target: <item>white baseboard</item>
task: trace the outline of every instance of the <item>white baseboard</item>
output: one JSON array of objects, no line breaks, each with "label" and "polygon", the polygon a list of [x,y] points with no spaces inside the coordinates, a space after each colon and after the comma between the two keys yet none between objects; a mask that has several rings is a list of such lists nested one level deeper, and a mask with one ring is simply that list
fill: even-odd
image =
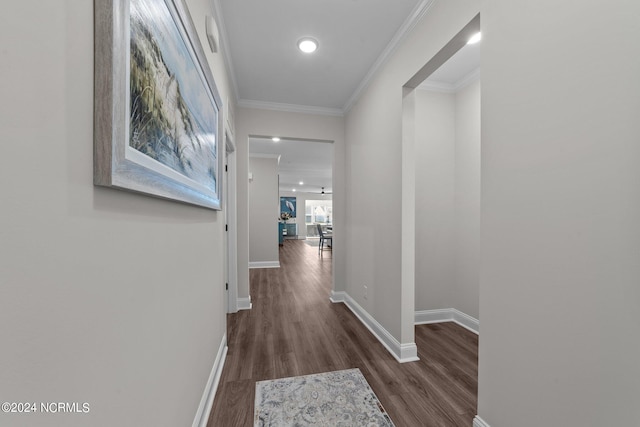
[{"label": "white baseboard", "polygon": [[251,262],[249,263],[249,267],[250,269],[259,268],[280,268],[280,264],[279,261],[266,261],[264,262]]},{"label": "white baseboard", "polygon": [[451,309],[436,309],[432,310],[415,311],[415,324],[425,324],[438,323],[445,322],[453,320]]},{"label": "white baseboard", "polygon": [[330,296],[330,301],[333,303],[344,303],[346,300],[346,292],[342,291],[338,291],[338,292],[332,290]]},{"label": "white baseboard", "polygon": [[202,397],[195,417],[193,423],[192,427],[206,427],[213,404],[214,399],[219,383],[226,356],[228,350],[226,334],[225,333],[222,340],[214,363]]},{"label": "white baseboard", "polygon": [[456,309],[450,308],[448,309],[442,309],[418,311],[415,312],[415,324],[426,324],[448,322],[454,322],[463,327],[479,335],[479,320],[472,317]]},{"label": "white baseboard", "polygon": [[389,352],[398,362],[402,363],[418,361],[417,352],[417,347],[415,343],[406,343],[402,344],[379,323],[346,292],[332,292],[330,300],[336,303],[341,302],[345,303],[354,314],[386,348]]},{"label": "white baseboard", "polygon": [[479,334],[479,320],[472,317],[462,312],[452,308],[453,312],[453,321],[463,327],[475,333],[475,334]]},{"label": "white baseboard", "polygon": [[237,309],[240,310],[248,310],[252,309],[251,297],[250,296],[246,298],[237,298]]},{"label": "white baseboard", "polygon": [[490,425],[477,415],[476,416],[473,421],[473,427],[490,427]]}]

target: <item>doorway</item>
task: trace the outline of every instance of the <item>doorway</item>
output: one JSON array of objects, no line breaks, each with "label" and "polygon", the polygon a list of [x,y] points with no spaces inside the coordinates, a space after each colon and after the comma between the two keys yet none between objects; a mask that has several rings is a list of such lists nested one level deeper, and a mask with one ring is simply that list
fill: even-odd
[{"label": "doorway", "polygon": [[[314,232],[318,218],[307,214],[307,201],[312,200],[322,200],[331,205],[333,194],[332,188],[334,148],[333,141],[302,139],[282,136],[275,138],[252,136],[249,140],[249,256],[250,280],[251,284],[257,273],[254,269],[275,268],[304,268],[308,271],[320,271],[318,263],[323,263],[322,277],[332,277],[333,268],[330,257],[322,257],[323,253],[319,251],[318,240]],[[333,215],[328,217],[324,215],[322,227],[332,228]],[[333,285],[333,279],[326,283],[330,293]],[[291,260],[299,260],[299,265],[293,266]]]},{"label": "doorway", "polygon": [[468,24],[405,85],[403,103],[403,208],[414,215],[402,224],[403,246],[413,249],[403,255],[403,291],[414,298],[403,305],[402,328],[409,335],[417,324],[445,322],[453,321],[477,333],[479,328],[479,257],[480,215],[480,44],[466,44],[480,29],[479,14]]},{"label": "doorway", "polygon": [[[251,159],[277,158],[277,190],[278,198],[276,202],[277,210],[276,217],[286,214],[291,218],[279,220],[285,224],[283,228],[285,239],[277,239],[281,244],[283,240],[305,240],[310,237],[314,237],[313,229],[315,222],[313,215],[307,214],[307,202],[311,200],[321,200],[332,201],[333,151],[333,141],[300,139],[281,137],[275,142],[273,138],[257,137],[251,137],[249,143],[250,169],[253,160],[257,169],[259,160]],[[264,237],[251,232],[258,229],[257,224],[250,225],[250,246],[265,246]],[[250,217],[256,222],[263,221],[262,215],[254,215],[250,213]],[[250,209],[258,209],[267,210],[269,206],[256,205],[252,206],[250,201]],[[328,217],[332,224],[333,216],[325,217],[321,218],[326,227]],[[250,258],[250,262],[271,261],[266,259]],[[271,235],[267,235],[268,243],[270,247],[274,247]],[[272,228],[276,228],[278,224],[273,224]],[[256,258],[263,254],[255,254]],[[265,222],[264,227],[270,227]]]}]

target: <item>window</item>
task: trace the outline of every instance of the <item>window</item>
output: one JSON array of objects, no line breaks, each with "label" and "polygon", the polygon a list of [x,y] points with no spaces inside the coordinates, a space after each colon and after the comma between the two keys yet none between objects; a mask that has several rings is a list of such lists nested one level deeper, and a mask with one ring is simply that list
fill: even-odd
[{"label": "window", "polygon": [[332,223],[332,200],[307,200],[305,204],[305,222],[308,224],[313,224],[317,223],[330,224]]}]

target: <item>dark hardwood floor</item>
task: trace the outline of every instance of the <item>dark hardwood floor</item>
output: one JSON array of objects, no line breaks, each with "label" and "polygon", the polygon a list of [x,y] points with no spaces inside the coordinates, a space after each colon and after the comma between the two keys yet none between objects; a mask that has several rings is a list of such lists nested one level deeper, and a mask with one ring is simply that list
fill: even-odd
[{"label": "dark hardwood floor", "polygon": [[477,359],[478,337],[460,326],[450,323],[416,326],[416,340],[420,361],[402,364],[398,363],[344,304],[330,303],[332,251],[324,251],[321,258],[317,249],[300,240],[287,240],[280,250],[281,269],[252,269],[249,276],[253,309],[228,315],[228,342],[229,350],[207,427],[253,426],[255,381],[353,368],[360,369],[396,426],[420,426],[471,427],[477,404]]}]

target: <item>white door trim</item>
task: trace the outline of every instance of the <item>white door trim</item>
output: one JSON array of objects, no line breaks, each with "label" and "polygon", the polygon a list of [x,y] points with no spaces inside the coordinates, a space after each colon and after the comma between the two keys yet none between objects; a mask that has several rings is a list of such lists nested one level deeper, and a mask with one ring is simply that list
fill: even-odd
[{"label": "white door trim", "polygon": [[227,230],[226,234],[227,268],[228,297],[227,312],[234,313],[238,311],[237,255],[237,219],[236,198],[237,194],[236,183],[236,161],[235,146],[229,131],[225,129],[225,163],[227,170],[224,174],[227,192],[224,196],[225,201],[224,205]]}]

